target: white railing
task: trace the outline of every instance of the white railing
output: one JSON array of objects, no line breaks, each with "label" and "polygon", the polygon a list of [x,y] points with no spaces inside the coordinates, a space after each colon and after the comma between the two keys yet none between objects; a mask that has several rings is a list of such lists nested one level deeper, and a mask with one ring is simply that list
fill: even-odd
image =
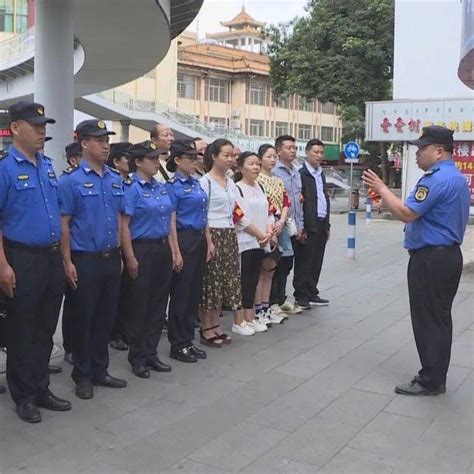
[{"label": "white railing", "polygon": [[4,67],[22,58],[29,58],[34,56],[34,45],[35,31],[33,27],[23,33],[16,34],[5,40],[0,42],[0,65]]}]

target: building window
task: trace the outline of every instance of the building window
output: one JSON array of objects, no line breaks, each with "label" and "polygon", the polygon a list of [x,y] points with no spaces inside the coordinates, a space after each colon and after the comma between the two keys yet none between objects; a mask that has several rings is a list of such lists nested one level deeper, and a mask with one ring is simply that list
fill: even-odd
[{"label": "building window", "polygon": [[321,141],[326,142],[334,142],[334,130],[332,127],[328,127],[322,126],[321,129]]},{"label": "building window", "polygon": [[288,123],[284,122],[279,122],[277,121],[275,125],[275,133],[276,137],[283,135],[287,135],[289,130],[289,126]]},{"label": "building window", "polygon": [[206,81],[206,87],[205,100],[207,101],[224,103],[228,103],[228,93],[229,81],[224,79],[208,78]]},{"label": "building window", "polygon": [[289,97],[287,96],[280,96],[275,99],[275,106],[279,108],[288,109],[290,104]]},{"label": "building window", "polygon": [[299,110],[311,112],[313,109],[313,102],[310,100],[304,97],[299,96],[298,99],[298,108]]},{"label": "building window", "polygon": [[178,97],[182,98],[191,99],[199,99],[200,78],[196,76],[180,73],[178,73],[177,78],[177,91]]},{"label": "building window", "polygon": [[251,119],[250,122],[250,136],[256,136],[260,137],[264,136],[264,126],[265,122],[263,120],[259,120]]},{"label": "building window", "polygon": [[335,113],[335,106],[333,103],[329,102],[326,102],[321,104],[321,111],[322,113],[334,115]]},{"label": "building window", "polygon": [[311,133],[312,129],[311,125],[299,125],[298,132],[298,139],[301,140],[310,140],[311,138]]},{"label": "building window", "polygon": [[28,30],[28,0],[0,0],[0,31],[11,33],[22,33]]},{"label": "building window", "polygon": [[266,86],[264,82],[256,81],[251,81],[249,88],[249,103],[254,105],[258,105],[265,106],[265,94]]},{"label": "building window", "polygon": [[208,117],[207,120],[209,125],[216,131],[225,130],[227,127],[227,120],[226,118],[218,117]]}]

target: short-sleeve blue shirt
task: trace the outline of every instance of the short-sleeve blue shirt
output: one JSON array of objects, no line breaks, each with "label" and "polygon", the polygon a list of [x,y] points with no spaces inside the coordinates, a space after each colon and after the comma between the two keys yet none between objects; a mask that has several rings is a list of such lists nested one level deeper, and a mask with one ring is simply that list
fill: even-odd
[{"label": "short-sleeve blue shirt", "polygon": [[123,208],[123,199],[124,195],[122,179],[118,173],[104,165],[102,177],[93,170],[84,158],[78,167],[61,176],[59,183],[59,193],[61,214],[71,216],[70,226],[71,238],[71,251],[100,252],[110,250],[119,246],[119,218]]},{"label": "short-sleeve blue shirt", "polygon": [[171,218],[172,213],[175,209],[171,201],[164,183],[160,183],[153,178],[151,182],[142,180],[137,174],[133,174],[131,183],[124,184],[125,192],[125,197],[124,214],[131,217],[130,224],[131,239],[150,239],[165,238],[170,234]]},{"label": "short-sleeve blue shirt", "polygon": [[424,174],[406,200],[406,206],[421,217],[406,225],[404,247],[411,250],[431,246],[448,246],[462,243],[469,216],[470,194],[468,186],[464,177],[456,167],[452,159],[448,159],[436,163]]},{"label": "short-sleeve blue shirt", "polygon": [[202,188],[198,180],[193,177],[186,178],[178,172],[171,181],[166,184],[167,189],[171,200],[176,210],[177,230],[185,230],[189,229],[196,230],[204,230],[207,224],[208,197],[206,192]]},{"label": "short-sleeve blue shirt", "polygon": [[11,146],[6,157],[0,160],[0,225],[5,238],[33,246],[48,246],[60,240],[60,214],[58,198],[58,181],[52,165],[51,159],[38,152],[36,156],[36,166],[29,161],[22,153],[13,146]]}]

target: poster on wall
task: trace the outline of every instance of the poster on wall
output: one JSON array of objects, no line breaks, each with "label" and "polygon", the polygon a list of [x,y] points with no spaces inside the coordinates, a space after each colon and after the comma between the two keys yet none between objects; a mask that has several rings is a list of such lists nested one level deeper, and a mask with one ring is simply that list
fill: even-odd
[{"label": "poster on wall", "polygon": [[466,180],[470,190],[471,198],[471,205],[474,205],[474,142],[455,142],[453,156],[455,163],[457,167],[461,172],[464,176]]}]

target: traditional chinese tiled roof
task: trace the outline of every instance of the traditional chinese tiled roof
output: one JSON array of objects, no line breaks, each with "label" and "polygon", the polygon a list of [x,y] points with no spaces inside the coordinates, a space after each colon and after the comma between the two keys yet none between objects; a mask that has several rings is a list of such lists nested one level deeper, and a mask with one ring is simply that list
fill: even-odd
[{"label": "traditional chinese tiled roof", "polygon": [[270,72],[270,64],[269,60],[266,56],[256,53],[213,44],[198,44],[194,45],[183,46],[178,48],[178,64],[183,65],[216,70],[232,73],[250,73],[268,76]]},{"label": "traditional chinese tiled roof", "polygon": [[210,34],[207,32],[206,37],[210,39],[225,39],[234,37],[247,36],[252,36],[260,38],[264,38],[261,32],[257,31],[253,28],[249,27],[244,28],[230,31],[214,33]]},{"label": "traditional chinese tiled roof", "polygon": [[250,16],[246,11],[243,5],[241,12],[231,20],[227,22],[221,22],[221,25],[226,27],[233,28],[240,26],[244,26],[248,25],[256,27],[261,27],[265,25],[265,23],[259,22]]}]

